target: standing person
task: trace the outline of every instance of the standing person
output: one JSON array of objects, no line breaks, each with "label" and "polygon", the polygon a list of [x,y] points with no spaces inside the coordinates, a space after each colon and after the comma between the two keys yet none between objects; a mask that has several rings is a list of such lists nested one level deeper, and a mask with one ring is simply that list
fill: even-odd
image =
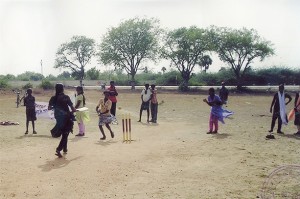
[{"label": "standing person", "polygon": [[[272,118],[271,124],[271,128],[269,131],[271,134],[267,135],[266,138],[273,139],[275,138],[273,134],[272,133],[275,125],[276,120],[278,119],[278,124],[277,133],[282,134],[284,133],[281,131],[282,125],[283,124],[287,125],[288,122],[286,112],[286,105],[291,102],[292,99],[290,95],[285,93],[284,90],[284,86],[285,85],[281,84],[279,86],[279,91],[276,93],[275,94],[272,101],[270,109],[270,113],[273,113]],[[288,102],[286,103],[285,104],[285,99],[288,98]]]},{"label": "standing person", "polygon": [[300,136],[300,96],[299,98],[300,92],[298,92],[297,94],[296,92],[295,104],[294,102],[295,108],[294,106],[295,116],[294,125],[298,126],[297,127],[297,131],[298,129],[297,133],[295,133],[296,136]]},{"label": "standing person", "polygon": [[157,89],[156,89],[154,84],[152,84],[151,87],[152,96],[151,99],[151,106],[150,104],[151,110],[151,118],[150,122],[157,123],[157,118],[158,108],[157,93]]},{"label": "standing person", "polygon": [[[52,96],[49,102],[48,109],[49,110],[55,109],[54,110],[54,116],[56,120],[56,124],[55,126],[51,131],[52,136],[55,137],[59,137],[61,134],[61,140],[57,148],[56,149],[56,154],[60,159],[62,156],[60,152],[63,150],[64,153],[67,153],[68,149],[67,148],[68,137],[69,133],[73,131],[73,125],[74,123],[72,117],[73,117],[73,113],[71,112],[76,112],[76,109],[75,109],[71,100],[69,96],[64,94],[64,89],[63,84],[56,84],[55,88],[56,90],[55,96]],[[71,110],[70,112],[69,108],[70,106]]]},{"label": "standing person", "polygon": [[142,112],[144,110],[148,111],[147,112],[147,121],[149,124],[149,108],[150,102],[152,95],[152,93],[150,89],[149,88],[149,84],[145,84],[145,88],[143,89],[141,93],[141,97],[142,103],[140,109],[140,116],[138,122],[141,122]]},{"label": "standing person", "polygon": [[219,97],[221,98],[222,104],[227,104],[228,100],[229,91],[225,86],[225,82],[222,82],[221,84],[222,86],[220,90],[219,91]]},{"label": "standing person", "polygon": [[115,118],[110,112],[110,111],[112,104],[111,100],[109,99],[110,91],[106,90],[102,93],[105,95],[104,99],[101,99],[96,107],[96,112],[98,113],[99,117],[99,121],[98,123],[100,131],[101,132],[103,137],[99,139],[101,140],[105,140],[106,138],[106,136],[103,129],[103,125],[105,125],[110,132],[112,138],[114,138],[114,134],[109,124],[115,120]]},{"label": "standing person", "polygon": [[218,133],[218,121],[222,122],[224,125],[224,121],[223,119],[233,114],[233,112],[222,109],[222,101],[219,96],[215,95],[215,90],[214,88],[210,88],[209,90],[209,94],[208,99],[204,99],[203,101],[208,104],[211,108],[209,123],[209,132],[208,130],[207,134],[214,134]]},{"label": "standing person", "polygon": [[110,108],[110,113],[115,116],[116,116],[116,108],[117,100],[116,96],[118,96],[118,93],[115,87],[115,83],[114,81],[110,81],[110,86],[107,90],[109,91],[109,99],[112,103],[111,110]]},{"label": "standing person", "polygon": [[[84,122],[90,121],[89,120],[89,116],[87,111],[77,111],[76,114],[76,120],[78,124],[79,129],[79,133],[75,136],[84,136],[85,134],[85,126]],[[81,108],[85,107],[85,98],[83,88],[82,86],[79,86],[76,88],[77,94],[75,101],[76,105],[75,104],[75,109]]]},{"label": "standing person", "polygon": [[35,122],[33,122],[37,119],[36,117],[35,102],[35,98],[36,97],[32,96],[32,89],[28,88],[30,89],[27,89],[27,95],[24,99],[24,106],[26,106],[26,130],[25,134],[28,134],[29,121],[31,121],[32,122],[33,134],[37,134],[37,132],[35,130]]}]

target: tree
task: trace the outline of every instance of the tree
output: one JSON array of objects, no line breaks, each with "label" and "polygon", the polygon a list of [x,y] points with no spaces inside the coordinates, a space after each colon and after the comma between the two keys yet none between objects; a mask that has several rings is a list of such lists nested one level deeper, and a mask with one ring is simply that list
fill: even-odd
[{"label": "tree", "polygon": [[274,54],[274,50],[270,41],[265,40],[258,35],[254,29],[249,29],[251,30],[245,28],[241,29],[233,29],[221,27],[212,27],[209,32],[211,41],[214,47],[214,51],[219,55],[220,60],[230,65],[235,75],[237,82],[237,88],[241,89],[243,82],[243,77],[247,71],[251,66],[250,64],[257,58],[262,62],[265,58]]},{"label": "tree", "polygon": [[91,80],[97,80],[99,78],[100,72],[100,71],[95,68],[97,67],[94,67],[92,68],[87,71],[87,75],[90,79]]},{"label": "tree", "polygon": [[161,32],[158,26],[158,21],[153,19],[145,19],[133,18],[135,19],[130,19],[123,22],[117,27],[112,27],[104,37],[99,47],[99,54],[100,62],[106,65],[111,64],[118,68],[124,69],[129,76],[131,76],[131,82],[135,82],[134,78],[142,62],[148,60],[156,60],[159,50],[158,45],[158,41],[160,33]]},{"label": "tree", "polygon": [[82,87],[82,80],[84,79],[85,71],[85,67],[91,60],[91,59],[95,52],[95,41],[92,39],[88,38],[84,36],[73,36],[70,42],[63,43],[59,48],[56,54],[56,57],[55,64],[54,68],[65,68],[70,69],[72,73],[76,78],[80,80],[80,84]]},{"label": "tree", "polygon": [[204,68],[204,72],[206,72],[211,64],[212,64],[212,60],[209,55],[204,55],[200,60],[199,66],[200,65],[202,70],[202,68]]},{"label": "tree", "polygon": [[189,28],[182,27],[184,28],[179,28],[172,31],[169,31],[166,35],[164,46],[162,50],[162,54],[163,58],[171,60],[171,67],[173,66],[177,68],[181,75],[183,80],[180,86],[183,91],[188,90],[188,83],[192,75],[193,70],[196,65],[200,65],[204,53],[210,50],[209,42],[207,42],[207,34],[205,30],[193,26]]}]

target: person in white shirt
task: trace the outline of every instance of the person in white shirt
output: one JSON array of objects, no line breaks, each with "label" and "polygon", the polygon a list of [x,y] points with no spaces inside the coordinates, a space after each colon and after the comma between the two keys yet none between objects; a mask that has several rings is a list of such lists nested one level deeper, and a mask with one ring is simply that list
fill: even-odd
[{"label": "person in white shirt", "polygon": [[152,96],[152,93],[150,89],[149,88],[149,84],[145,84],[145,88],[143,89],[141,93],[141,97],[142,103],[140,109],[140,117],[138,121],[139,122],[141,122],[141,119],[143,110],[147,110],[147,121],[149,124],[149,107]]}]

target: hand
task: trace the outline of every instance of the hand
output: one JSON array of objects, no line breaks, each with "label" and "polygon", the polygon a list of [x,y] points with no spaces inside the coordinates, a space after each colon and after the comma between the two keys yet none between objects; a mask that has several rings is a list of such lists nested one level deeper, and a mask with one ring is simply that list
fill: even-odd
[{"label": "hand", "polygon": [[207,99],[203,99],[203,102],[207,102]]}]

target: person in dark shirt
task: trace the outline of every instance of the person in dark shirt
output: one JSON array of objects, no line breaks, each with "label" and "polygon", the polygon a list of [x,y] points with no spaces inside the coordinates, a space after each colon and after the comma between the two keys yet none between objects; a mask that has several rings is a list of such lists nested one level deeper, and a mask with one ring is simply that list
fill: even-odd
[{"label": "person in dark shirt", "polygon": [[295,133],[296,136],[300,136],[300,96],[299,98],[300,92],[296,93],[296,95],[294,105],[295,116],[294,125],[298,126],[297,127],[297,131],[298,129],[297,133]]},{"label": "person in dark shirt", "polygon": [[[64,89],[62,84],[56,84],[55,88],[56,90],[55,96],[51,97],[50,102],[49,100],[48,110],[50,110],[54,109],[54,116],[56,120],[56,124],[55,126],[51,131],[52,136],[55,137],[59,137],[61,134],[61,140],[57,148],[56,149],[56,154],[60,159],[62,156],[60,152],[62,149],[64,153],[67,153],[68,149],[67,148],[68,137],[69,133],[73,131],[73,127],[74,123],[73,120],[74,114],[73,116],[72,112],[76,112],[76,110],[73,105],[72,101],[71,101],[69,96],[64,94]],[[70,106],[71,110],[70,112],[69,108]]]},{"label": "person in dark shirt", "polygon": [[27,95],[24,99],[24,105],[26,108],[26,130],[25,135],[29,134],[28,133],[29,121],[31,121],[32,122],[33,134],[37,134],[37,132],[35,130],[35,122],[33,122],[37,119],[36,115],[35,104],[35,98],[36,97],[32,96],[32,89],[28,88],[30,89],[27,89]]},{"label": "person in dark shirt", "polygon": [[229,91],[225,86],[225,82],[222,82],[221,86],[222,84],[222,86],[219,92],[219,96],[222,102],[222,104],[227,104],[228,100]]},{"label": "person in dark shirt", "polygon": [[[282,125],[282,123],[287,124],[287,116],[285,110],[285,106],[289,103],[291,102],[292,98],[289,94],[285,93],[284,92],[284,85],[282,84],[280,85],[279,86],[279,91],[276,93],[275,94],[272,101],[270,109],[270,112],[273,113],[272,117],[271,128],[268,132],[272,133],[275,125],[276,120],[278,119],[278,124],[277,133],[282,134],[284,133],[281,131]],[[266,136],[266,137],[270,139],[274,139],[274,135],[270,134]],[[288,102],[285,102],[286,97],[288,100]]]}]

